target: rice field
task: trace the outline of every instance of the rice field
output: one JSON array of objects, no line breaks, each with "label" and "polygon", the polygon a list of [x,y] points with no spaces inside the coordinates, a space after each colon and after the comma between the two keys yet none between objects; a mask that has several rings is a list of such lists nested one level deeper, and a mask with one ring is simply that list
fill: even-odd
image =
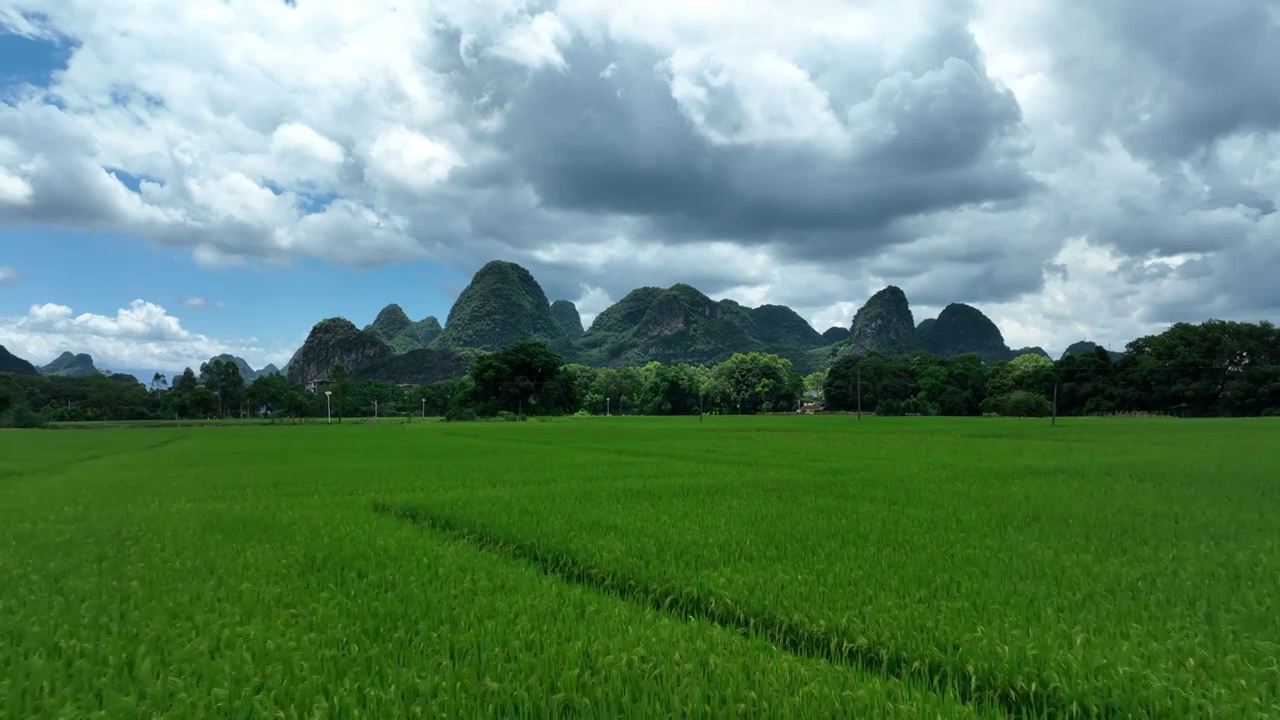
[{"label": "rice field", "polygon": [[147,428],[0,433],[0,718],[171,717],[906,717],[1280,718],[1280,421],[1062,420],[1057,428],[1026,420],[820,417],[568,418],[551,422]]}]

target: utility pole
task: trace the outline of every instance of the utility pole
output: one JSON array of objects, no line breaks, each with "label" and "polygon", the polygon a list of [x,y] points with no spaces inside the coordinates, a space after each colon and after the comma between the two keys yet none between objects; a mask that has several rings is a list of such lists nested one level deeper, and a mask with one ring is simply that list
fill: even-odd
[{"label": "utility pole", "polygon": [[1055,382],[1053,390],[1052,412],[1051,423],[1051,427],[1056,427],[1057,407],[1058,384]]},{"label": "utility pole", "polygon": [[611,402],[611,398],[610,397],[606,397],[606,416],[610,415]]},{"label": "utility pole", "polygon": [[857,371],[857,414],[858,420],[862,420],[862,396],[861,391],[862,387],[861,380],[861,369],[859,364]]},{"label": "utility pole", "polygon": [[422,397],[422,418],[425,419],[425,405],[426,399]]},{"label": "utility pole", "polygon": [[378,401],[374,399],[375,413],[375,422],[378,418]]}]

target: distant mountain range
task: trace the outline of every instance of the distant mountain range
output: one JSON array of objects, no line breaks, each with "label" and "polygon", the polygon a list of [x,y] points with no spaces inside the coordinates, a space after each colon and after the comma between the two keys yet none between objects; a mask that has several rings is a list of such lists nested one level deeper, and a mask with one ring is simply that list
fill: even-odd
[{"label": "distant mountain range", "polygon": [[[239,371],[242,378],[246,384],[250,383],[259,377],[271,374],[274,374],[282,372],[273,364],[269,364],[260,370],[255,370],[242,358],[228,354],[221,354],[209,359],[208,363],[217,360],[229,362],[235,365]],[[195,370],[199,373],[199,368],[192,368]],[[168,380],[173,381],[171,376]]]},{"label": "distant mountain range", "polygon": [[[282,370],[269,365],[256,371],[242,358],[223,354],[213,358],[235,363],[246,382],[277,371],[300,383],[324,381],[334,364],[343,364],[352,378],[419,384],[463,375],[479,354],[495,351],[529,338],[545,341],[567,361],[601,367],[632,366],[648,362],[708,364],[722,361],[736,353],[767,352],[789,358],[798,372],[807,373],[824,368],[842,355],[877,351],[891,356],[925,351],[944,357],[973,352],[989,363],[1029,353],[1048,356],[1040,347],[1010,349],[996,324],[975,307],[957,303],[946,306],[937,317],[916,322],[904,291],[891,285],[872,295],[845,327],[831,327],[821,334],[792,309],[776,304],[750,308],[728,299],[716,301],[688,284],[637,288],[598,315],[586,329],[574,304],[566,300],[550,301],[530,271],[515,263],[493,260],[479,269],[453,305],[444,326],[433,315],[414,322],[397,303],[386,306],[364,329],[341,317],[321,319]],[[80,377],[98,372],[90,355],[67,352],[40,369],[0,348],[0,371]],[[1069,346],[1067,353],[1091,352],[1097,345],[1082,341]],[[151,374],[128,371],[147,384]]]},{"label": "distant mountain range", "polygon": [[568,300],[550,301],[532,274],[520,265],[496,260],[482,266],[456,300],[443,327],[434,316],[413,322],[397,304],[389,305],[363,330],[345,318],[328,318],[318,323],[284,369],[291,380],[305,383],[325,380],[332,365],[342,364],[353,377],[409,383],[428,382],[461,375],[479,353],[495,351],[527,338],[545,341],[567,361],[601,367],[637,365],[654,360],[664,363],[716,363],[740,352],[770,352],[789,358],[798,372],[806,373],[821,369],[843,354],[876,351],[893,355],[925,350],[945,357],[974,352],[990,363],[1028,353],[1048,355],[1041,347],[1010,349],[997,326],[978,309],[964,304],[950,304],[937,316],[916,324],[904,291],[891,285],[872,296],[856,313],[849,327],[831,327],[821,334],[791,308],[774,304],[750,308],[728,299],[716,301],[688,284],[637,288],[603,311],[584,329],[577,308]]},{"label": "distant mountain range", "polygon": [[[0,372],[11,372],[49,377],[87,377],[98,375],[113,377],[124,375],[133,376],[144,384],[150,384],[157,373],[163,375],[167,382],[172,382],[182,371],[163,371],[126,368],[111,370],[97,367],[92,356],[86,353],[74,354],[67,350],[46,365],[38,367],[27,361],[15,356],[0,345]],[[254,371],[244,359],[228,354],[224,354],[209,358],[234,362],[247,384],[260,376],[282,372],[271,364],[259,370]]]}]

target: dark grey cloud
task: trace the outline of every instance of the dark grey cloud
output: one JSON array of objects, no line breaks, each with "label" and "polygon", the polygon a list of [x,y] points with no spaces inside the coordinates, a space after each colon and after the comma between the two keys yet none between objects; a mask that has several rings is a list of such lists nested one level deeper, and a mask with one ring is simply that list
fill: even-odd
[{"label": "dark grey cloud", "polygon": [[728,168],[707,144],[694,137],[690,123],[682,114],[656,67],[662,56],[640,49],[608,44],[595,47],[579,40],[565,55],[571,70],[563,73],[551,70],[534,73],[521,95],[513,99],[510,114],[499,141],[548,207],[597,213],[619,213],[661,217],[683,213],[702,215],[714,212],[715,199],[722,197]]},{"label": "dark grey cloud", "polygon": [[[1196,322],[1212,318],[1254,321],[1265,319],[1280,320],[1280,284],[1275,281],[1280,268],[1280,247],[1272,235],[1237,245],[1224,252],[1187,261],[1169,272],[1168,276],[1179,281],[1179,292],[1161,294],[1155,297],[1144,313],[1145,318],[1152,321],[1184,320]],[[1274,232],[1276,226],[1274,222],[1269,228]]]},{"label": "dark grey cloud", "polygon": [[958,253],[956,260],[949,262],[938,260],[911,262],[896,260],[876,265],[877,276],[885,278],[886,283],[901,286],[913,303],[939,307],[955,302],[978,304],[1003,301],[1039,290],[1047,273],[1062,272],[1051,263],[1040,261],[1035,254],[1007,253],[998,258],[984,258],[981,251],[971,257]]},{"label": "dark grey cloud", "polygon": [[1125,129],[1130,145],[1142,154],[1153,157],[1184,157],[1223,137],[1240,132],[1267,131],[1280,127],[1280,79],[1274,70],[1280,66],[1280,22],[1274,14],[1278,4],[1257,0],[1179,0],[1161,3],[1156,7],[1142,4],[1093,0],[1092,5],[1100,15],[1112,17],[1111,28],[1125,48],[1159,69],[1163,80],[1132,94],[1150,116],[1132,118]]},{"label": "dark grey cloud", "polygon": [[[904,70],[878,82],[850,108],[854,150],[842,156],[825,147],[772,144],[718,146],[700,135],[674,98],[658,53],[627,45],[589,43],[578,40],[565,53],[569,71],[546,69],[533,74],[519,93],[511,97],[508,119],[498,140],[513,162],[511,170],[532,185],[546,208],[599,215],[620,214],[648,219],[651,236],[672,242],[723,238],[750,243],[784,243],[790,255],[800,258],[854,257],[906,239],[891,227],[898,218],[980,203],[1021,201],[1037,187],[1018,161],[1027,149],[1017,139],[1021,132],[1018,104],[1009,92],[998,89],[979,70],[952,55],[917,77]],[[890,136],[878,141],[858,137],[858,123],[892,128]]]},{"label": "dark grey cloud", "polygon": [[[917,41],[891,68],[870,48],[821,47],[805,55],[803,66],[829,96],[833,112],[855,138],[851,151],[841,155],[817,145],[771,143],[718,146],[701,135],[673,96],[666,54],[632,44],[576,38],[564,51],[566,67],[531,71],[484,55],[484,47],[465,44],[459,30],[441,25],[431,63],[465,101],[466,117],[474,123],[501,113],[504,121],[494,140],[502,154],[454,173],[448,204],[465,208],[469,252],[454,256],[467,266],[483,247],[528,264],[552,296],[576,298],[584,283],[605,288],[615,299],[640,282],[633,268],[623,265],[587,270],[581,266],[539,261],[531,253],[554,242],[587,243],[607,241],[618,233],[637,243],[695,243],[718,239],[764,247],[791,262],[816,262],[834,275],[858,276],[858,262],[883,249],[914,240],[912,231],[900,226],[900,219],[980,204],[997,211],[1014,212],[1041,188],[1021,165],[1030,148],[1015,98],[988,78],[980,49],[964,25],[956,21]],[[751,280],[732,264],[684,263],[665,268],[648,268],[642,284],[690,283],[713,295]],[[770,295],[798,305],[819,306],[843,290],[827,286],[790,287],[784,282]],[[418,206],[412,233],[418,239],[448,234],[438,211]],[[740,127],[732,96],[712,103],[707,122],[732,131]],[[992,249],[974,250],[973,263],[991,256]],[[1022,276],[1006,287],[1028,287]],[[875,128],[893,130],[876,138]]]},{"label": "dark grey cloud", "polygon": [[1093,132],[1116,131],[1131,151],[1150,160],[1163,162],[1186,158],[1201,152],[1220,139],[1242,132],[1262,132],[1280,128],[1280,78],[1274,71],[1280,64],[1280,23],[1275,0],[1175,0],[1157,3],[1061,0],[1052,12],[1045,12],[1042,32],[1056,58],[1054,73],[1074,89],[1073,111],[1091,121]]}]

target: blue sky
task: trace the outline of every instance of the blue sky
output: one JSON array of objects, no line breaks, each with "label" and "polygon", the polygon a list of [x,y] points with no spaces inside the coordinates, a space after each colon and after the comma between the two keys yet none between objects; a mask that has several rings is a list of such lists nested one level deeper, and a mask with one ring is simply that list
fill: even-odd
[{"label": "blue sky", "polygon": [[[467,276],[431,262],[417,261],[373,269],[353,269],[308,258],[281,265],[252,262],[232,267],[206,268],[196,263],[188,249],[166,246],[127,234],[33,224],[0,228],[0,266],[18,277],[0,285],[0,317],[23,317],[31,306],[51,303],[70,307],[75,312],[112,316],[138,298],[159,305],[181,320],[183,329],[214,339],[238,340],[257,337],[254,346],[270,351],[278,362],[278,350],[294,350],[314,323],[326,317],[343,316],[363,327],[388,303],[399,303],[414,320],[434,314],[443,324],[454,298],[467,282]],[[0,97],[6,98],[26,88],[48,86],[56,72],[64,67],[74,45],[0,32]],[[124,176],[125,184],[137,190],[136,179]],[[46,362],[49,350],[31,360]],[[68,346],[66,350],[81,352],[87,348]]]},{"label": "blue sky", "polygon": [[[263,344],[295,346],[315,322],[326,317],[343,316],[363,327],[388,303],[399,303],[414,320],[433,314],[443,323],[454,298],[469,278],[429,262],[416,262],[369,270],[350,269],[313,260],[299,260],[282,267],[259,263],[245,267],[201,268],[184,249],[165,248],[134,237],[45,227],[6,229],[0,249],[0,266],[11,267],[21,275],[18,281],[0,286],[0,316],[20,316],[33,304],[54,303],[69,306],[76,311],[110,315],[137,298],[157,303],[179,318],[186,329],[222,339],[257,337]],[[184,305],[192,297],[206,301],[202,308]]]},{"label": "blue sky", "polygon": [[0,65],[0,83],[5,89],[24,83],[45,87],[49,82],[52,73],[64,67],[72,49],[71,44],[66,42],[59,43],[41,39],[24,37],[14,33],[0,31],[0,58],[4,58]]}]

